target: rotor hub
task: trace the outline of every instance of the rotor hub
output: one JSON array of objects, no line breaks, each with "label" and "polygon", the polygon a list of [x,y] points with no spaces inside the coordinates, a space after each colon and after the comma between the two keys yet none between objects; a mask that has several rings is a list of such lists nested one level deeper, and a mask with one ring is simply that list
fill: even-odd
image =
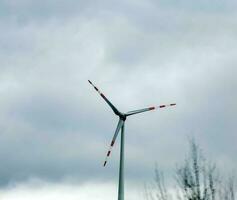
[{"label": "rotor hub", "polygon": [[127,116],[124,114],[120,114],[119,116],[121,120],[125,121]]}]

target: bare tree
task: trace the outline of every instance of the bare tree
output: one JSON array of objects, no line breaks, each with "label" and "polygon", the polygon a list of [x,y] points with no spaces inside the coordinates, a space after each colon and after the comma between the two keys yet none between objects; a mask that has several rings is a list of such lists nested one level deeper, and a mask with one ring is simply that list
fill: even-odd
[{"label": "bare tree", "polygon": [[163,172],[162,172],[159,170],[157,165],[156,164],[155,171],[155,175],[153,184],[147,185],[145,185],[145,194],[146,200],[168,200],[172,199],[172,198],[167,191],[164,178]]},{"label": "bare tree", "polygon": [[210,162],[206,162],[206,161],[201,152],[201,151],[198,146],[193,139],[190,142],[190,152],[189,156],[181,166],[177,167],[176,174],[176,180],[178,184],[182,194],[182,199],[193,200],[215,200],[216,198],[216,185],[215,185],[218,180],[218,178],[215,164],[210,164]]},{"label": "bare tree", "polygon": [[218,196],[220,200],[235,200],[236,189],[235,186],[235,178],[233,176],[229,176],[226,180],[223,178],[225,180],[220,183],[220,187],[218,191]]},{"label": "bare tree", "polygon": [[155,169],[155,174],[154,183],[152,188],[147,189],[146,196],[147,200],[170,200],[174,199],[185,200],[235,200],[235,196],[236,190],[234,182],[234,177],[230,176],[226,181],[225,178],[220,178],[216,165],[205,159],[203,155],[201,150],[194,140],[190,140],[190,149],[189,154],[185,161],[177,167],[175,172],[176,192],[177,193],[176,198],[173,198],[171,194],[167,190],[165,184],[164,176],[162,172],[158,170],[157,165]]}]

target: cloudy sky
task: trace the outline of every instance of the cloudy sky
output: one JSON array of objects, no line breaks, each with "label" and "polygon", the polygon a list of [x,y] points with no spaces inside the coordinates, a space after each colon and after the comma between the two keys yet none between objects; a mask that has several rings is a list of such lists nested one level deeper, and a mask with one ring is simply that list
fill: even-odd
[{"label": "cloudy sky", "polygon": [[126,125],[126,158],[125,163],[126,175],[125,196],[132,200],[143,199],[143,183],[152,180],[155,161],[171,177],[175,164],[184,159],[188,146],[187,139],[194,136],[206,155],[220,167],[230,170],[237,169],[236,144],[237,86],[237,35],[237,4],[235,0],[179,0],[163,0],[81,1],[43,0],[39,1],[27,0],[0,0],[0,120],[0,200],[64,200],[117,199],[117,189],[119,146],[117,141],[107,168],[101,167],[118,120],[111,110],[86,81],[90,78],[122,112],[150,106],[176,102],[178,107],[146,113],[128,118]]}]

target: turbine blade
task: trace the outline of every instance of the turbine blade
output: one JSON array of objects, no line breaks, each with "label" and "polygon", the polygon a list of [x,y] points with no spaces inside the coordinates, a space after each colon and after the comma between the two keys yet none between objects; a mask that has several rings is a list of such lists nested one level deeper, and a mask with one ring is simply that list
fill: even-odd
[{"label": "turbine blade", "polygon": [[126,115],[127,116],[128,116],[144,112],[153,110],[161,108],[163,108],[171,106],[175,106],[176,104],[177,103],[173,103],[171,104],[163,105],[150,107],[142,109],[131,111],[127,112]]},{"label": "turbine blade", "polygon": [[117,127],[115,131],[115,133],[113,137],[108,151],[106,155],[105,161],[104,162],[104,166],[103,164],[104,168],[107,163],[109,157],[111,153],[112,148],[116,140],[118,134],[120,130],[124,123],[124,121],[120,119],[118,123]]},{"label": "turbine blade", "polygon": [[90,80],[88,80],[88,81],[100,95],[106,102],[111,108],[117,116],[118,115],[119,115],[120,112],[118,110],[104,95]]}]

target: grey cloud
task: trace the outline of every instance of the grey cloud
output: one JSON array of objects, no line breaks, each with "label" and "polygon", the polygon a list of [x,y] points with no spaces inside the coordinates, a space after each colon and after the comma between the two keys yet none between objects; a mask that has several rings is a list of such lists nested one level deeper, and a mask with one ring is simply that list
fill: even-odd
[{"label": "grey cloud", "polygon": [[164,0],[161,0],[157,1],[150,1],[154,4],[161,7],[170,8],[183,11],[190,12],[208,12],[210,13],[215,12],[219,13],[232,11],[233,13],[236,6],[236,2],[232,0],[225,1],[223,0],[216,0],[212,1],[208,0],[209,1],[202,0],[197,2],[193,2],[186,0],[177,1],[171,0],[166,1]]},{"label": "grey cloud", "polygon": [[13,19],[17,20],[20,23],[25,23],[33,20],[34,21],[39,21],[52,19],[57,18],[66,18],[70,16],[83,15],[81,14],[86,13],[86,10],[91,8],[92,2],[90,1],[77,1],[79,2],[71,1],[67,1],[67,4],[63,1],[56,1],[52,0],[48,1],[42,1],[38,2],[29,0],[21,1],[21,2],[13,0],[9,0],[11,1],[2,1],[1,6],[2,7],[3,7],[5,11],[2,15],[4,18]]},{"label": "grey cloud", "polygon": [[[104,2],[97,9],[91,2],[76,6],[71,1],[64,7],[55,7],[56,1],[42,2],[38,6],[28,0],[20,4],[11,0],[11,5],[5,2],[6,6],[11,7],[17,15],[25,11],[32,21],[22,24],[15,21],[1,24],[6,33],[1,33],[2,45],[1,49],[0,102],[1,113],[0,156],[5,161],[0,167],[1,184],[5,185],[12,181],[26,180],[30,177],[39,177],[50,181],[61,180],[67,177],[73,177],[79,181],[97,179],[116,180],[118,161],[118,142],[113,153],[108,167],[105,171],[101,165],[117,122],[110,109],[87,83],[87,77],[92,78],[107,96],[123,111],[156,104],[177,102],[177,108],[137,116],[128,120],[126,127],[126,167],[128,179],[145,179],[151,175],[155,160],[169,172],[177,161],[183,158],[187,137],[193,134],[215,161],[220,157],[230,163],[230,167],[236,167],[234,123],[236,113],[235,74],[236,31],[233,13],[225,14],[216,12],[210,16],[208,12],[202,13],[192,13],[192,9],[188,7],[180,12],[179,7],[168,8],[161,1],[157,12],[154,2],[145,3],[123,2],[116,6]],[[62,19],[74,9],[85,9],[91,10],[91,18],[87,19],[87,14],[74,12],[75,17],[63,21],[51,19],[49,15],[54,15]],[[41,13],[41,6],[48,8],[48,14]],[[39,24],[35,18],[40,17],[43,23]]]}]

